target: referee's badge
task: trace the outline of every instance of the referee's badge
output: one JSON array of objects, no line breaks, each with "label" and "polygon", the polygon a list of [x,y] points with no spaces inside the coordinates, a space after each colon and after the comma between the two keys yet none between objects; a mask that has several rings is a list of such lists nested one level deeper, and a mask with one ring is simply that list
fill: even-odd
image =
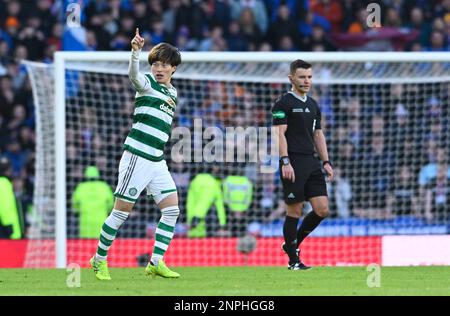
[{"label": "referee's badge", "polygon": [[285,113],[281,111],[277,111],[273,112],[273,118],[285,118]]}]

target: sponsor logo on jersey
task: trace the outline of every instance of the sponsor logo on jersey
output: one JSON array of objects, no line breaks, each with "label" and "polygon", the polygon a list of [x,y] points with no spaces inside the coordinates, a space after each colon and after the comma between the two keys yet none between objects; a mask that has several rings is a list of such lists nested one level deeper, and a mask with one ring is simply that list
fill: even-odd
[{"label": "sponsor logo on jersey", "polygon": [[296,108],[292,110],[294,113],[299,113],[297,112],[302,113],[304,112],[303,108]]},{"label": "sponsor logo on jersey", "polygon": [[288,196],[288,198],[295,198],[295,195],[292,193],[291,192]]},{"label": "sponsor logo on jersey", "polygon": [[309,108],[306,108],[305,111],[306,113],[310,113],[310,112]]},{"label": "sponsor logo on jersey", "polygon": [[172,116],[174,115],[174,111],[168,107],[164,104],[161,104],[160,107],[161,110]]}]

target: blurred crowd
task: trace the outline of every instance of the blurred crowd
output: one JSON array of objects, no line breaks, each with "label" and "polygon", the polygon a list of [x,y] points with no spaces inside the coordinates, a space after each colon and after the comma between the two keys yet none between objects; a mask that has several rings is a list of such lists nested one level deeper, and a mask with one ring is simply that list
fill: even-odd
[{"label": "blurred crowd", "polygon": [[[0,0],[0,156],[7,158],[10,166],[4,172],[12,181],[19,206],[24,213],[31,208],[34,182],[35,136],[35,116],[30,83],[25,67],[20,63],[23,59],[51,63],[55,50],[129,50],[136,26],[146,40],[146,49],[163,41],[172,43],[184,51],[323,51],[383,49],[405,51],[449,51],[450,35],[450,0],[366,0],[127,0],[98,0],[94,1],[44,0],[28,1]],[[448,178],[435,176],[445,174],[446,167],[441,167],[450,153],[438,153],[448,147],[448,87],[440,87],[437,94],[429,93],[426,100],[417,101],[423,94],[419,91],[405,91],[405,86],[389,86],[390,94],[381,98],[396,114],[392,117],[386,115],[389,111],[375,109],[377,104],[373,103],[373,113],[360,113],[368,109],[356,92],[341,102],[330,104],[330,94],[322,91],[318,97],[324,107],[330,131],[338,134],[328,136],[340,140],[343,144],[331,144],[339,174],[352,186],[377,194],[379,188],[383,193],[372,200],[384,202],[381,206],[390,205],[408,193],[401,183],[416,183],[407,179],[419,179],[417,188],[408,188],[411,193],[422,189],[421,199],[431,219],[435,200],[445,200],[448,186],[439,181]],[[414,149],[416,160],[412,165],[406,158],[403,165],[392,166],[392,173],[405,181],[400,183],[387,179],[355,184],[361,175],[358,170],[355,180],[348,177],[348,167],[357,156],[364,163],[359,170],[368,173],[373,163],[391,167],[384,151],[392,153],[393,136],[402,145],[394,153],[410,157],[407,150]],[[71,3],[81,3],[80,28],[66,28],[67,15],[66,8]],[[374,2],[381,5],[381,27],[369,28],[366,22],[368,16],[367,5]],[[359,194],[344,186],[333,185],[330,189],[343,194],[337,203],[348,202],[350,196]],[[349,216],[367,207],[380,208],[380,205],[366,205],[355,197],[349,205]],[[413,107],[419,104],[427,107],[418,113]],[[418,126],[422,128],[420,133],[407,132]],[[370,128],[373,137],[367,138],[364,132]],[[256,116],[259,121],[266,119],[265,113]],[[371,122],[359,119],[363,117],[372,117]],[[374,179],[372,173],[363,179]],[[188,112],[187,118],[197,114]],[[405,135],[419,135],[419,137],[405,137]],[[336,122],[346,122],[344,127]],[[363,147],[371,150],[360,151]],[[216,124],[228,124],[224,121]]]}]

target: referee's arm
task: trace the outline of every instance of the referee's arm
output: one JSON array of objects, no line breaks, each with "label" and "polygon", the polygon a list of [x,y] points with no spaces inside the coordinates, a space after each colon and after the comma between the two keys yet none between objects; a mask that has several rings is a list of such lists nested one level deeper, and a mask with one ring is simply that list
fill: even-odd
[{"label": "referee's arm", "polygon": [[[284,124],[280,125],[276,125],[278,136],[279,152],[279,157],[288,156],[288,150],[287,141],[285,135],[285,133],[287,129],[287,124]],[[294,184],[295,180],[295,174],[291,164],[287,165],[281,165],[282,176],[284,179],[291,180]]]},{"label": "referee's arm", "polygon": [[[329,159],[326,142],[322,129],[316,129],[314,132],[314,141],[317,152],[319,156],[322,161],[329,161]],[[328,175],[328,181],[332,181],[334,177],[334,172],[330,164],[326,164],[325,163],[324,168]],[[280,147],[281,149],[281,144]]]}]

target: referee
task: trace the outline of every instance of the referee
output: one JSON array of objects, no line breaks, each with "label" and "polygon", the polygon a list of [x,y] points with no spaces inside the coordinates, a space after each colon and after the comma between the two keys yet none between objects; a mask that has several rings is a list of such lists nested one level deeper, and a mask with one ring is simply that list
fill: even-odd
[{"label": "referee", "polygon": [[[303,240],[312,232],[329,213],[326,185],[320,162],[314,155],[316,151],[323,163],[323,167],[328,176],[328,182],[333,180],[333,169],[329,160],[325,138],[321,128],[321,113],[317,102],[307,95],[312,85],[312,65],[302,60],[295,60],[290,65],[289,79],[292,84],[292,89],[277,99],[272,109],[273,125],[277,126],[279,141],[279,148],[281,172],[280,173],[283,186],[283,191],[287,212],[283,229],[284,241],[282,248],[289,257],[289,270],[301,270],[310,268],[302,263],[299,257],[300,253],[298,249]],[[304,201],[309,201],[314,209],[305,216],[299,229],[297,230],[298,223],[301,216]]]}]

